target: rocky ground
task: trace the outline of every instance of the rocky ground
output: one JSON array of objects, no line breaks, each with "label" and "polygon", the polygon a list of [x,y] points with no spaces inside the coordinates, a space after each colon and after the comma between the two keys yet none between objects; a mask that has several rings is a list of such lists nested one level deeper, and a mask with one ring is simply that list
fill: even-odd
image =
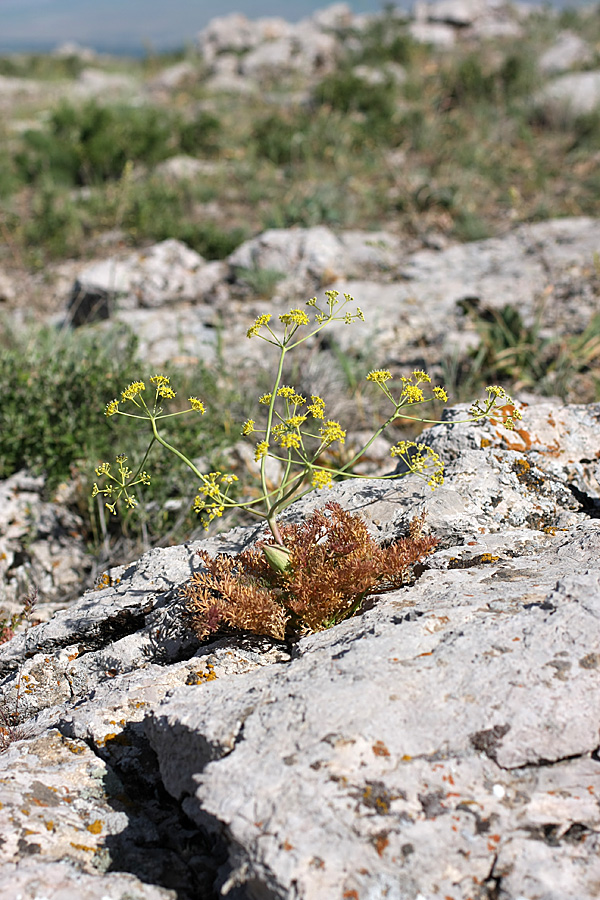
[{"label": "rocky ground", "polygon": [[[151,552],[130,566],[108,572],[104,585],[0,648],[3,709],[18,710],[22,728],[1,758],[0,801],[5,812],[2,878],[33,899],[41,884],[51,897],[215,898],[220,891],[232,897],[429,897],[561,900],[596,898],[598,879],[598,727],[599,481],[600,407],[537,402],[525,410],[525,421],[516,434],[488,425],[438,425],[428,433],[428,442],[449,460],[445,485],[434,492],[412,475],[393,484],[343,482],[327,493],[349,509],[361,512],[377,537],[389,539],[402,533],[415,511],[426,510],[428,527],[441,544],[413,585],[378,599],[367,612],[328,631],[303,638],[293,647],[260,639],[228,638],[200,645],[180,626],[177,589],[196,567],[194,550],[235,552],[253,538],[257,529],[241,529],[204,542]],[[314,494],[289,511],[297,519],[323,500]]]},{"label": "rocky ground", "polygon": [[[543,384],[529,378],[514,385],[525,418],[514,433],[490,424],[462,425],[465,409],[455,405],[423,438],[446,462],[446,483],[434,491],[413,476],[391,482],[345,482],[293,505],[288,516],[297,522],[330,498],[363,515],[378,541],[405,535],[411,517],[425,511],[427,530],[441,542],[409,586],[376,599],[358,617],[292,644],[239,634],[199,643],[183,625],[179,589],[199,566],[196,550],[235,553],[256,539],[261,529],[249,526],[147,553],[134,561],[102,571],[90,553],[79,484],[69,482],[49,496],[43,478],[21,470],[0,483],[0,602],[7,613],[17,612],[32,583],[40,590],[34,625],[0,646],[0,802],[2,813],[0,895],[28,900],[276,900],[435,900],[596,900],[600,881],[600,738],[598,721],[600,646],[600,404],[594,401],[599,350],[593,333],[585,347],[586,360]],[[142,361],[153,369],[225,361],[241,382],[270,367],[259,342],[246,340],[246,331],[258,313],[279,314],[330,288],[351,294],[365,313],[365,325],[333,328],[337,350],[364,368],[428,369],[438,382],[448,376],[447,359],[463,359],[482,339],[477,323],[512,306],[539,341],[580,337],[600,313],[600,218],[577,215],[504,226],[495,237],[463,243],[430,226],[417,236],[397,228],[264,228],[220,260],[208,259],[173,237],[131,249],[117,233],[91,243],[83,258],[62,260],[37,273],[5,254],[0,280],[4,309],[13,322],[24,323],[31,313],[55,326],[97,333],[123,323],[139,335]],[[233,16],[213,21],[197,39],[210,90],[253,95],[265,78],[320,74],[334,66],[348,28],[365,28],[369,20],[338,4],[298,24]],[[446,50],[499,36],[517,39],[527,30],[528,7],[447,0],[417,6],[408,25],[413,38]],[[538,62],[548,82],[536,101],[559,120],[598,109],[597,48],[566,30]],[[84,67],[69,89],[82,98],[110,91],[167,98],[198,71],[186,60],[141,83],[135,76],[108,72],[87,52]],[[348,415],[331,346],[314,346],[299,377]],[[53,103],[58,87],[3,75],[0,100],[6,110],[34,108],[45,90]],[[166,178],[190,178],[215,162],[175,156],[162,163]],[[370,471],[390,470],[386,443],[374,446]],[[574,402],[541,396],[557,387]],[[236,445],[240,465],[248,460],[247,448]]]}]

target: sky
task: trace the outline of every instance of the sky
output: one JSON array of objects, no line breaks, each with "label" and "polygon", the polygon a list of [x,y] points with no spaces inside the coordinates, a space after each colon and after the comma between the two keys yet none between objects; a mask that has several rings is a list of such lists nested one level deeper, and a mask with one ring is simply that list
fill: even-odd
[{"label": "sky", "polygon": [[[279,16],[293,22],[329,5],[331,0],[201,0],[0,0],[0,53],[15,50],[48,50],[66,41],[74,41],[96,49],[129,52],[141,51],[149,42],[156,50],[180,47],[194,40],[196,34],[213,17],[239,11],[251,18],[263,16]],[[349,4],[355,13],[380,11],[384,0],[349,0]]]}]

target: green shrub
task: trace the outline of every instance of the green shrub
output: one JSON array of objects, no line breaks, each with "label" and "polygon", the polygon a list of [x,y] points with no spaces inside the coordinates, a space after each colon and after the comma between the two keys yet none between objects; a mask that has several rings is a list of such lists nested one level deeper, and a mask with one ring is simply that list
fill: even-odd
[{"label": "green shrub", "polygon": [[408,33],[405,21],[397,17],[397,10],[392,8],[383,15],[374,19],[365,30],[355,36],[359,43],[359,49],[353,52],[352,57],[353,65],[362,64],[378,66],[386,62],[392,62],[408,66],[422,49]]},{"label": "green shrub", "polygon": [[252,128],[251,136],[257,155],[262,157],[277,165],[286,165],[306,159],[310,154],[309,147],[310,117],[304,112],[290,114],[271,114],[257,121]]},{"label": "green shrub", "polygon": [[[112,421],[102,415],[104,405],[117,394],[123,380],[134,381],[142,367],[136,353],[137,339],[122,327],[96,333],[40,328],[14,331],[6,328],[0,331],[0,373],[5,397],[0,410],[0,480],[24,468],[47,477],[46,486],[50,494],[60,482],[77,474],[81,482],[82,510],[90,532],[102,536],[95,519],[97,507],[86,500],[91,488],[90,460],[96,465],[113,451],[117,437],[119,444],[141,459],[147,446],[144,436],[131,420],[120,422],[117,436]],[[189,484],[189,474],[184,465],[153,452],[151,461],[153,476],[152,505],[141,504],[121,519],[110,519],[109,529],[112,542],[122,543],[125,535],[130,552],[136,554],[145,540],[159,541],[176,525],[178,529],[174,539],[186,539],[198,523],[191,509],[194,491]],[[231,426],[228,409],[235,409],[236,394],[200,363],[177,374],[182,398],[201,391],[214,413],[200,431],[196,422],[177,420],[177,439],[192,458],[201,455],[211,463],[231,438]]]},{"label": "green shrub", "polygon": [[42,187],[34,196],[32,206],[32,215],[25,223],[22,229],[22,239],[31,262],[37,266],[42,265],[45,258],[61,258],[79,255],[86,233],[90,231],[90,221],[85,206],[76,203],[64,192],[47,185]]},{"label": "green shrub", "polygon": [[313,101],[318,105],[325,105],[345,115],[359,113],[364,116],[365,130],[373,136],[380,138],[390,134],[390,123],[396,110],[396,89],[391,79],[375,84],[371,84],[348,69],[343,69],[324,78],[313,90]]},{"label": "green shrub", "polygon": [[11,77],[28,78],[42,80],[75,79],[79,76],[85,64],[78,56],[57,56],[46,54],[12,54],[0,57],[0,75]]},{"label": "green shrub", "polygon": [[21,468],[29,468],[36,472],[46,472],[52,486],[69,476],[71,466],[76,460],[93,455],[109,444],[104,423],[98,420],[98,411],[89,400],[100,395],[109,399],[124,370],[132,375],[136,354],[136,340],[117,335],[114,339],[43,328],[28,332],[5,330],[0,337],[0,371],[5,395],[0,411],[0,478],[5,478]]},{"label": "green shrub", "polygon": [[213,154],[219,149],[219,140],[222,130],[221,121],[214,115],[205,111],[200,111],[190,120],[181,120],[178,127],[179,134],[178,138],[179,148],[182,153],[194,156],[202,154]]},{"label": "green shrub", "polygon": [[24,148],[15,158],[24,180],[35,183],[44,177],[49,177],[57,184],[81,186],[97,184],[120,177],[127,161],[153,164],[169,156],[173,151],[172,130],[170,117],[151,107],[100,106],[94,99],[79,109],[65,102],[53,111],[46,129],[26,131],[23,137]]},{"label": "green shrub", "polygon": [[122,215],[122,225],[136,240],[147,238],[157,241],[172,238],[181,240],[208,259],[224,259],[249,236],[245,228],[240,227],[224,230],[213,222],[203,219],[195,209],[197,201],[189,186],[184,184],[171,185],[158,178],[152,178],[143,183],[133,186],[124,199]]}]

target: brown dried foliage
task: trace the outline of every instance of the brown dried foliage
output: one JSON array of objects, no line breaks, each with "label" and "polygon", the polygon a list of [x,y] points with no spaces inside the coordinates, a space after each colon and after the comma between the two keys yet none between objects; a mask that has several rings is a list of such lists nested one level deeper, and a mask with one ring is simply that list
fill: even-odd
[{"label": "brown dried foliage", "polygon": [[342,509],[338,503],[330,502],[321,510],[316,510],[304,523],[279,526],[284,542],[290,553],[290,565],[284,573],[274,571],[269,565],[261,549],[272,541],[260,541],[234,557],[221,554],[214,558],[204,551],[199,552],[205,569],[193,575],[180,593],[186,602],[187,618],[195,632],[201,639],[227,626],[281,639],[324,629],[355,613],[368,595],[393,590],[405,583],[412,566],[434,550],[437,543],[436,539],[422,534],[424,516],[413,519],[408,536],[387,547],[381,547],[374,541],[362,519]]}]

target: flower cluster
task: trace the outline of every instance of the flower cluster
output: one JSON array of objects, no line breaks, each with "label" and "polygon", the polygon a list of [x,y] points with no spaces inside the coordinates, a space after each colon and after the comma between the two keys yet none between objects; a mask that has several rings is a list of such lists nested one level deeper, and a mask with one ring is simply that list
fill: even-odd
[{"label": "flower cluster", "polygon": [[398,457],[404,464],[407,471],[425,479],[432,489],[444,483],[443,470],[443,465],[437,453],[424,444],[411,441],[399,441],[390,451],[392,457]]},{"label": "flower cluster", "polygon": [[135,475],[126,464],[128,457],[122,454],[116,456],[118,471],[116,475],[112,473],[111,464],[106,462],[101,463],[95,470],[97,477],[104,477],[108,480],[101,489],[95,482],[92,491],[92,498],[101,495],[105,497],[105,506],[112,514],[116,516],[117,501],[122,498],[126,508],[134,508],[138,502],[135,495],[131,493],[130,489],[137,484],[150,485],[150,477],[146,471],[138,471]]},{"label": "flower cluster", "polygon": [[517,421],[522,419],[522,414],[516,407],[513,400],[501,386],[494,385],[486,387],[487,397],[483,400],[476,400],[469,409],[469,414],[475,422],[489,417],[494,424],[498,424],[497,419],[509,430],[514,430]]},{"label": "flower cluster", "polygon": [[[231,494],[237,476],[219,471],[203,474],[190,459],[164,439],[159,428],[162,419],[193,412],[205,414],[205,406],[198,397],[188,397],[189,408],[170,413],[163,413],[161,403],[176,397],[167,375],[155,375],[150,378],[153,394],[150,400],[144,381],[135,381],[106,406],[106,416],[121,415],[148,420],[151,428],[151,442],[141,465],[134,474],[125,464],[127,457],[118,457],[118,472],[113,474],[108,463],[101,463],[96,474],[105,478],[105,487],[94,486],[94,496],[103,494],[112,513],[121,496],[129,508],[137,503],[129,488],[136,484],[148,484],[149,477],[143,468],[149,452],[155,441],[176,455],[191,469],[199,485],[194,507],[205,527],[229,509],[240,508],[265,520],[284,558],[283,569],[287,566],[286,550],[276,517],[297,497],[313,489],[327,489],[340,477],[362,477],[353,471],[355,464],[387,427],[400,419],[432,423],[439,421],[413,414],[415,407],[436,401],[447,403],[448,396],[443,386],[432,385],[429,373],[417,369],[394,384],[392,372],[387,369],[372,369],[365,379],[383,392],[391,406],[389,415],[363,447],[341,463],[331,445],[345,443],[347,432],[337,420],[327,418],[325,400],[317,394],[310,394],[310,402],[295,386],[283,383],[287,354],[318,334],[331,322],[365,321],[361,308],[350,309],[353,297],[328,290],[322,307],[314,297],[306,303],[307,309],[294,308],[274,318],[270,313],[259,315],[246,333],[249,338],[259,338],[277,349],[279,359],[271,389],[258,398],[258,414],[241,424],[241,434],[255,441],[254,458],[259,467],[260,489],[247,500]],[[433,488],[443,483],[443,465],[437,454],[423,443],[400,441],[390,451],[400,467],[390,478],[409,473],[422,477]],[[500,421],[509,428],[522,416],[503,387],[490,386],[484,399],[473,402],[465,421],[478,421],[486,417]],[[278,462],[281,477],[275,485],[267,474],[269,456]]]},{"label": "flower cluster", "polygon": [[222,516],[224,512],[229,490],[232,484],[238,480],[234,474],[225,474],[218,471],[202,475],[198,492],[194,500],[193,507],[195,511],[200,517],[203,526],[206,530],[213,520]]}]

